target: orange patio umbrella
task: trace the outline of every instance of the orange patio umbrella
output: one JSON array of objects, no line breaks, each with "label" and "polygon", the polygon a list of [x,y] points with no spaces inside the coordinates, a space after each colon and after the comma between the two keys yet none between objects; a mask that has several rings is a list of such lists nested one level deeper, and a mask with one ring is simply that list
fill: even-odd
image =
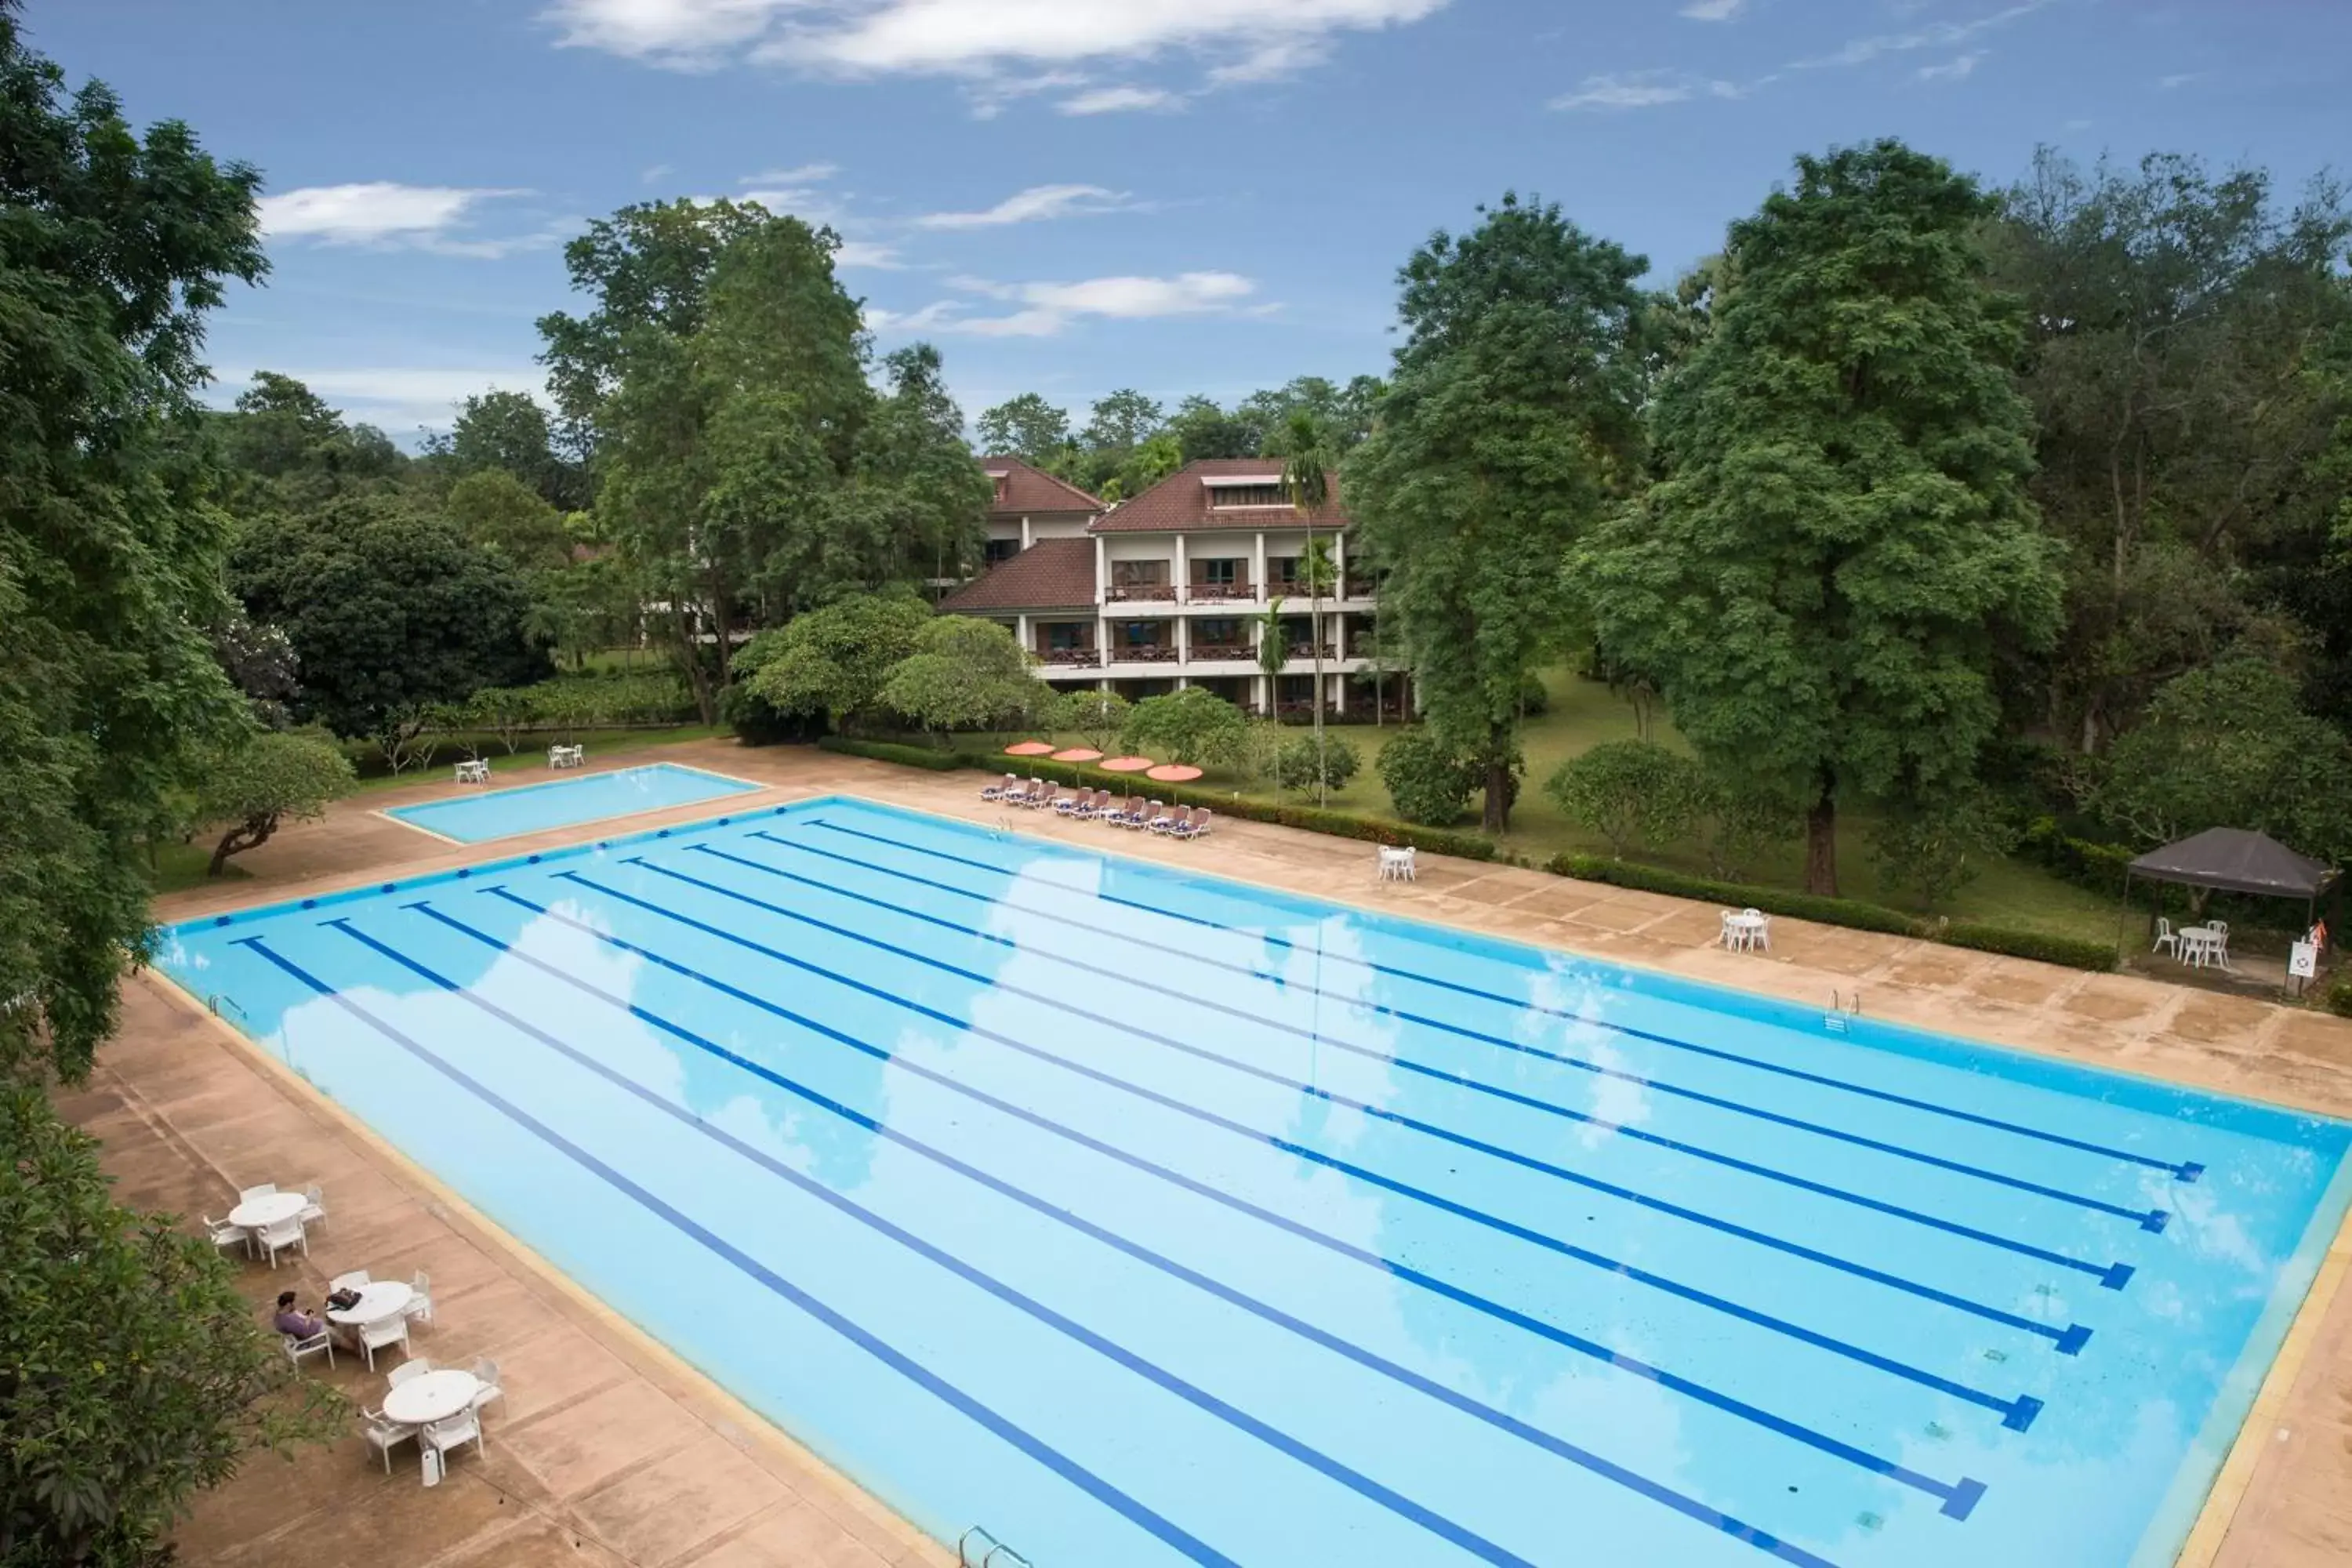
[{"label": "orange patio umbrella", "polygon": [[1202,777],[1202,770],[1196,766],[1171,763],[1154,767],[1148,770],[1146,776],[1156,781],[1170,783],[1187,783]]},{"label": "orange patio umbrella", "polygon": [[1033,741],[1011,744],[1004,748],[1004,754],[1024,757],[1045,755],[1053,752],[1054,748],[1049,742]]},{"label": "orange patio umbrella", "polygon": [[1151,758],[1138,756],[1124,756],[1111,759],[1101,763],[1103,770],[1107,772],[1127,773],[1145,772],[1155,765]]},{"label": "orange patio umbrella", "polygon": [[1099,761],[1104,754],[1100,752],[1090,748],[1076,747],[1052,752],[1051,761],[1074,763]]}]

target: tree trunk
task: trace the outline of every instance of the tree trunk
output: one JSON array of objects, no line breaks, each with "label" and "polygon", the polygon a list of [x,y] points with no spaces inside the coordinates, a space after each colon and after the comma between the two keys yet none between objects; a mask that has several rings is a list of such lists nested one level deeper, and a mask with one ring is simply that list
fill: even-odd
[{"label": "tree trunk", "polygon": [[1490,727],[1482,827],[1487,833],[1498,836],[1507,831],[1511,779],[1509,751],[1510,728],[1507,725],[1496,724]]},{"label": "tree trunk", "polygon": [[262,817],[249,818],[232,826],[218,842],[210,861],[206,874],[208,878],[219,878],[231,856],[263,844],[274,832],[278,820],[275,815]]},{"label": "tree trunk", "polygon": [[1817,895],[1833,897],[1839,896],[1835,842],[1836,811],[1833,777],[1825,769],[1821,777],[1819,796],[1807,812],[1806,891]]}]

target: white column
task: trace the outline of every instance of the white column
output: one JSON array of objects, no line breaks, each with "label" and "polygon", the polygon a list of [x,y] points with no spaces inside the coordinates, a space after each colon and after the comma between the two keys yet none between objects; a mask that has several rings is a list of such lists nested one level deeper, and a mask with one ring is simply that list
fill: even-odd
[{"label": "white column", "polygon": [[1186,536],[1181,531],[1174,536],[1173,586],[1176,592],[1176,604],[1189,603],[1189,580]]},{"label": "white column", "polygon": [[1254,572],[1254,595],[1255,602],[1264,603],[1267,598],[1265,539],[1263,531],[1255,534]]},{"label": "white column", "polygon": [[1180,668],[1189,664],[1191,659],[1189,630],[1190,623],[1186,617],[1177,616],[1173,621],[1177,661]]},{"label": "white column", "polygon": [[1096,561],[1097,595],[1095,603],[1098,605],[1106,604],[1108,584],[1108,570],[1106,536],[1098,533],[1094,538]]},{"label": "white column", "polygon": [[1253,704],[1263,712],[1270,709],[1270,678],[1263,675],[1250,677],[1250,689],[1253,694]]},{"label": "white column", "polygon": [[1024,650],[1034,654],[1036,651],[1032,641],[1032,631],[1030,616],[1025,614],[1022,614],[1016,616],[1016,637]]},{"label": "white column", "polygon": [[1021,520],[1021,543],[1023,550],[1028,549],[1034,542],[1031,518],[1024,514]]},{"label": "white column", "polygon": [[1335,578],[1334,595],[1343,601],[1346,597],[1346,576],[1344,535],[1335,531],[1331,536],[1331,551],[1330,554]]}]

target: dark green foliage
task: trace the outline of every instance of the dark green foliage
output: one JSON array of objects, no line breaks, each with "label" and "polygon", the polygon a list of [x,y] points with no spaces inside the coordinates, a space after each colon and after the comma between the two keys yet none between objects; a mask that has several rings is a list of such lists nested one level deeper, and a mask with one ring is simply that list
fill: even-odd
[{"label": "dark green foliage", "polygon": [[1486,770],[1478,758],[1448,744],[1432,729],[1416,726],[1391,739],[1381,752],[1377,767],[1398,816],[1410,822],[1436,826],[1452,826],[1466,814],[1470,799],[1483,783]]},{"label": "dark green foliage", "polygon": [[1768,913],[1894,935],[1914,935],[1918,922],[1902,912],[1861,900],[1821,896],[1778,888],[1721,881],[1627,860],[1570,853],[1556,856],[1546,868],[1559,875],[1661,893],[1735,909],[1753,907]]},{"label": "dark green foliage", "polygon": [[1066,411],[1034,393],[1024,393],[982,412],[974,422],[982,452],[990,455],[1013,457],[1043,468],[1053,466],[1060,459],[1072,439]]},{"label": "dark green foliage", "polygon": [[2111,943],[2032,931],[1970,922],[1953,922],[1926,929],[1921,933],[1945,944],[2048,963],[2072,968],[2106,973],[2116,967],[2116,949]]},{"label": "dark green foliage", "polygon": [[550,421],[538,401],[525,393],[494,390],[463,399],[445,447],[453,467],[461,474],[502,471],[529,488],[549,505],[562,510],[580,510],[589,502],[586,477],[579,466],[557,457]]},{"label": "dark green foliage", "polygon": [[1930,910],[1943,906],[1958,889],[1975,879],[1987,862],[2007,855],[2020,837],[2016,826],[1984,791],[1969,789],[1937,801],[1920,804],[1906,803],[1889,809],[1872,828],[1871,844],[1882,889],[1915,894]]},{"label": "dark green foliage", "polygon": [[1711,303],[1709,330],[1659,391],[1654,426],[1665,477],[1577,556],[1570,572],[1611,656],[1658,682],[1680,731],[1703,758],[1809,805],[1808,887],[1835,893],[1835,812],[1841,795],[1931,796],[1966,785],[2002,717],[1993,680],[1999,658],[2047,644],[2059,629],[2061,585],[2024,486],[2032,466],[2031,412],[2011,384],[2020,335],[2015,309],[1988,288],[1977,237],[1996,205],[1939,161],[1885,142],[1800,160],[1795,185],[1732,227],[1724,264],[1732,280]]},{"label": "dark green foliage", "polygon": [[69,96],[59,70],[25,47],[17,5],[0,3],[0,158],[7,188],[0,214],[0,1058],[45,1048],[67,1078],[79,1078],[114,1020],[118,980],[149,939],[142,839],[168,829],[175,791],[204,744],[248,722],[247,703],[223,672],[205,633],[228,618],[219,572],[225,533],[192,393],[206,374],[198,361],[205,312],[220,302],[226,279],[257,280],[266,269],[252,208],[259,176],[244,164],[217,165],[177,121],[134,132],[111,92],[94,82]]},{"label": "dark green foliage", "polygon": [[927,747],[873,741],[838,735],[824,735],[816,743],[827,751],[940,772],[960,771],[969,765],[969,760],[958,752]]},{"label": "dark green foliage", "polygon": [[518,570],[530,573],[557,573],[571,564],[573,542],[560,513],[523,482],[503,469],[487,468],[462,478],[451,486],[443,504],[446,514],[468,540]]},{"label": "dark green foliage", "polygon": [[1108,752],[1114,747],[1132,713],[1132,703],[1117,693],[1087,688],[1077,688],[1051,696],[1037,721],[1047,731],[1075,732],[1083,738],[1091,748]]},{"label": "dark green foliage", "polygon": [[1642,440],[1635,336],[1643,305],[1635,283],[1646,262],[1575,228],[1555,206],[1506,197],[1466,236],[1439,234],[1402,269],[1401,318],[1407,334],[1375,428],[1349,460],[1344,493],[1366,552],[1388,568],[1379,622],[1412,668],[1426,721],[1453,751],[1478,760],[1487,832],[1506,829],[1525,679],[1563,643],[1573,603],[1560,561],[1635,479]]},{"label": "dark green foliage", "polygon": [[1276,753],[1274,764],[1276,780],[1282,788],[1312,795],[1318,791],[1318,754],[1320,751],[1320,781],[1325,792],[1341,790],[1360,769],[1360,755],[1351,743],[1342,739],[1326,738],[1320,743],[1311,736],[1286,742]]},{"label": "dark green foliage", "polygon": [[1601,743],[1561,765],[1543,785],[1570,821],[1604,837],[1620,858],[1630,848],[1657,849],[1691,835],[1704,804],[1705,786],[1697,765],[1686,757],[1649,741],[1631,740]]},{"label": "dark green foliage", "polygon": [[312,820],[323,816],[327,803],[350,792],[356,779],[351,763],[331,740],[320,734],[263,730],[215,750],[205,761],[199,778],[195,816],[201,826],[227,825],[211,859],[207,875],[219,876],[229,858],[266,843],[286,820]]},{"label": "dark green foliage", "polygon": [[879,706],[919,728],[935,732],[1009,727],[1025,721],[1051,695],[1034,672],[1034,660],[1009,628],[991,621],[959,615],[933,617],[917,636],[914,651],[890,668],[878,697]]},{"label": "dark green foliage", "polygon": [[239,540],[231,561],[230,581],[252,616],[282,627],[298,653],[304,684],[297,712],[346,738],[373,738],[396,763],[436,705],[463,703],[482,687],[523,685],[548,674],[547,657],[526,638],[529,592],[518,572],[465,539],[447,521],[413,511],[386,498],[352,498],[331,503],[315,521],[255,525]]},{"label": "dark green foliage", "polygon": [[1248,722],[1238,708],[1202,687],[1192,687],[1135,702],[1122,732],[1121,745],[1162,761],[1206,766],[1234,761],[1247,741]]},{"label": "dark green foliage", "polygon": [[909,595],[855,595],[802,615],[780,629],[759,636],[744,650],[756,660],[753,672],[741,679],[747,700],[763,703],[776,714],[819,717],[837,730],[853,721],[871,719],[881,711],[880,693],[891,669],[917,650],[919,641],[934,618],[929,607]]},{"label": "dark green foliage", "polygon": [[1526,718],[1540,717],[1549,711],[1550,704],[1549,689],[1538,673],[1531,669],[1522,681],[1517,704],[1520,714]]},{"label": "dark green foliage", "polygon": [[169,1561],[168,1530],[196,1491],[226,1481],[254,1451],[337,1436],[346,1414],[342,1401],[323,1382],[297,1376],[275,1337],[241,1297],[231,1264],[205,1239],[182,1232],[170,1215],[142,1214],[114,1204],[94,1139],[61,1122],[37,1083],[0,1076],[0,1566],[15,1568],[145,1568]]},{"label": "dark green foliage", "polygon": [[2329,1011],[2340,1016],[2352,1017],[2352,973],[2336,975],[2326,994],[2326,1004]]}]

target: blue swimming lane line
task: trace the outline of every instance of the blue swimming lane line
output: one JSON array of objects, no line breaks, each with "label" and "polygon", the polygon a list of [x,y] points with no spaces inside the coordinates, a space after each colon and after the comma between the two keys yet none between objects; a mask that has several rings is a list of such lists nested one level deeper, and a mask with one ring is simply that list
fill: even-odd
[{"label": "blue swimming lane line", "polygon": [[1244,1568],[1241,1563],[1221,1552],[778,1274],[460,1069],[268,947],[261,937],[235,940],[325,999],[329,1000],[798,1310],[1193,1562],[1213,1568]]},{"label": "blue swimming lane line", "polygon": [[[1528,1560],[1411,1500],[989,1275],[824,1184],[544,1033],[531,1029],[535,1038],[656,1110],[690,1128],[853,1219],[1160,1388],[1497,1568],[1538,1568]],[[415,964],[406,965],[453,990],[459,988]],[[343,920],[321,922],[357,934]]]},{"label": "blue swimming lane line", "polygon": [[[1423,1027],[1652,1089],[1674,1097],[2132,1221],[2153,1232],[2164,1228],[2164,1212],[2136,1209],[1917,1149],[1779,1112],[1584,1058],[1536,1047],[1437,1017],[1325,991],[1310,983],[1282,981],[1283,987]],[[1303,1038],[1318,1038],[1344,1051],[1524,1104],[1550,1108],[1552,1103],[1432,1068],[1372,1047],[1328,1037],[1179,987],[1164,985],[1126,970],[1108,968],[1041,949],[1026,947],[1013,939],[945,920],[722,851],[706,843],[688,847],[733,865],[826,890],[971,937],[1184,1001]],[[908,881],[988,904],[997,902],[983,894],[785,839],[762,831],[749,836],[774,846]],[[1170,952],[1146,941],[1009,901],[1007,907],[1092,934],[1108,935],[1161,954]],[[1259,981],[1266,978],[1251,967],[1182,950],[1173,950],[1177,956]]]},{"label": "blue swimming lane line", "polygon": [[[981,1038],[990,1040],[1244,1137],[1389,1190],[1589,1266],[1600,1268],[2000,1414],[2004,1427],[2027,1430],[2044,1404],[2031,1394],[2007,1400],[1530,1228],[1207,1111],[918,1003],[836,974],[797,958],[591,883],[587,886],[825,979],[830,979]],[[787,1008],[651,950],[542,908],[501,887],[483,890],[767,1012],[796,1023],[809,1023]],[[898,1055],[813,1023],[818,1032],[1075,1141],[1087,1142],[1082,1134],[968,1087]],[[446,925],[479,936],[452,918],[422,903],[411,906]],[[1229,1195],[1187,1182],[1186,1185],[1224,1203]],[[562,972],[537,965],[561,978]]]},{"label": "blue swimming lane line", "polygon": [[[634,857],[628,863],[654,873],[950,973],[992,990],[1038,1002],[1088,1022],[1466,1146],[1499,1153],[1499,1146],[1299,1081],[1054,996],[964,969],[937,958]],[[1858,1206],[2089,1274],[2112,1289],[2121,1289],[2133,1272],[2127,1264],[2101,1265],[1775,1168],[1585,1112],[1496,1089],[1490,1091],[1574,1122]],[[568,871],[556,876],[675,920],[676,913]],[[1422,1068],[1431,1076],[1471,1085],[1432,1068]],[[1526,1158],[1504,1153],[1524,1164]]]},{"label": "blue swimming lane line", "polygon": [[[1037,1194],[1034,1194],[655,1013],[532,957],[483,932],[473,933],[495,950],[529,963],[720,1060],[1163,1273],[1554,1455],[1590,1469],[1591,1452],[1119,1235]],[[1579,1337],[1560,1332],[1557,1342],[1938,1499],[1946,1516],[1964,1520],[1985,1492],[1984,1484],[1969,1479],[1951,1485]],[[576,1059],[577,1052],[472,989],[456,984],[343,921],[328,922],[384,956],[473,1003],[488,1014]],[[787,1011],[790,1022],[873,1055],[877,1048]],[[1709,1509],[1707,1523],[1744,1536],[1750,1529]]]},{"label": "blue swimming lane line", "polygon": [[[1244,928],[1105,892],[1084,893],[1064,889],[1074,897],[1087,898],[1297,951],[1307,951],[1326,959],[1580,1024],[1824,1087],[2165,1172],[2183,1182],[2195,1182],[2206,1168],[2201,1163],[2170,1161],[1790,1066],[1530,1002],[1402,967],[1345,955],[1300,949],[1298,943],[1265,931]],[[811,826],[1012,879],[1016,873],[1004,866],[870,834],[818,817],[805,819]],[[1107,859],[1097,852],[1082,849],[1076,851],[1099,863]]]}]

